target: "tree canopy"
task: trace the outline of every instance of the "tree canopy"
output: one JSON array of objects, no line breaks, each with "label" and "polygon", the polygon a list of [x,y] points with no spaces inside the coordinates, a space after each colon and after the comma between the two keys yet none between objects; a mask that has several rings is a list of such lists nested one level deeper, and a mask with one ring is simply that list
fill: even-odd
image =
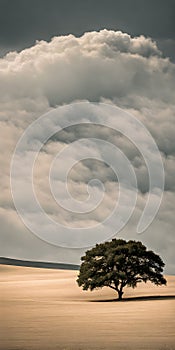
[{"label": "tree canopy", "polygon": [[98,244],[93,248],[87,251],[81,259],[82,261],[77,281],[78,285],[83,287],[83,290],[93,290],[96,288],[109,287],[115,290],[118,294],[118,299],[121,300],[123,295],[123,288],[127,286],[135,288],[139,282],[145,282],[150,281],[157,285],[166,285],[166,280],[163,275],[163,269],[165,265],[160,256],[149,250],[139,241],[132,241],[134,240],[127,241],[120,239],[112,239],[112,241],[108,241],[104,243]]}]

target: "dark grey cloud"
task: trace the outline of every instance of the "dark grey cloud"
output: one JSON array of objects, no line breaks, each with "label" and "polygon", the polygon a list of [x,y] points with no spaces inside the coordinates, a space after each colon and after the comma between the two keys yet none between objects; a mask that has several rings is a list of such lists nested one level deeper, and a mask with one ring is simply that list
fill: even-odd
[{"label": "dark grey cloud", "polygon": [[[157,0],[153,1],[141,0],[95,0],[89,0],[85,1],[77,0],[43,0],[31,1],[17,0],[13,1],[7,0],[0,0],[0,38],[1,56],[5,52],[11,49],[15,49],[19,50],[29,46],[33,45],[36,40],[47,40],[56,35],[63,35],[71,33],[78,36],[82,35],[85,31],[99,30],[104,28],[123,31],[135,36],[142,34],[159,40],[161,47],[166,54],[173,58],[173,46],[170,45],[175,36],[175,0]],[[166,39],[171,39],[167,47]]]}]

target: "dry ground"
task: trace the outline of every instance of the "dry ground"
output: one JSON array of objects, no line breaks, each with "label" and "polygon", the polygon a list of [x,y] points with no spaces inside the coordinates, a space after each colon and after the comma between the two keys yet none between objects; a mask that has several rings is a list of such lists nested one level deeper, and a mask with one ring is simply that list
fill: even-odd
[{"label": "dry ground", "polygon": [[166,296],[175,296],[175,276],[167,276],[168,286],[159,287],[149,284],[141,284],[134,290],[127,288],[124,297],[163,296],[156,299],[136,299],[120,302],[108,301],[115,298],[115,291],[105,289],[93,292],[83,292],[76,284],[77,271],[54,270],[7,266],[0,265],[0,350],[96,350],[125,349],[140,350],[144,349],[155,350],[175,350],[175,298]]}]

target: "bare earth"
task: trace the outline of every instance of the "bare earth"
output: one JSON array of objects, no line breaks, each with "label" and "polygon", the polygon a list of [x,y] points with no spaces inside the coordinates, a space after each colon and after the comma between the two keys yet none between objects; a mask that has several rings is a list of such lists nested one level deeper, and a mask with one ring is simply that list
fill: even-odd
[{"label": "bare earth", "polygon": [[[167,276],[168,285],[159,287],[149,284],[141,284],[134,290],[127,288],[124,295],[127,298],[132,297],[134,299],[121,302],[108,301],[116,297],[115,292],[109,289],[105,289],[92,292],[82,291],[76,284],[77,271],[54,270],[7,266],[0,265],[0,350],[77,350],[93,350],[127,349],[171,350],[175,350],[175,276]],[[162,296],[154,299],[145,298],[140,300],[133,297]]]}]

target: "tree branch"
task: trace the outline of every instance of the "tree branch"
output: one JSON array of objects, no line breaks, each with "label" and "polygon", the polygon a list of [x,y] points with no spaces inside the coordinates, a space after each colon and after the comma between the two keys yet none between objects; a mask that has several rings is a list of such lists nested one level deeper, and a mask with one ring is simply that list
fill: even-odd
[{"label": "tree branch", "polygon": [[110,285],[106,285],[107,287],[111,287],[109,288],[116,290],[114,291],[118,291],[118,288],[114,287]]}]

